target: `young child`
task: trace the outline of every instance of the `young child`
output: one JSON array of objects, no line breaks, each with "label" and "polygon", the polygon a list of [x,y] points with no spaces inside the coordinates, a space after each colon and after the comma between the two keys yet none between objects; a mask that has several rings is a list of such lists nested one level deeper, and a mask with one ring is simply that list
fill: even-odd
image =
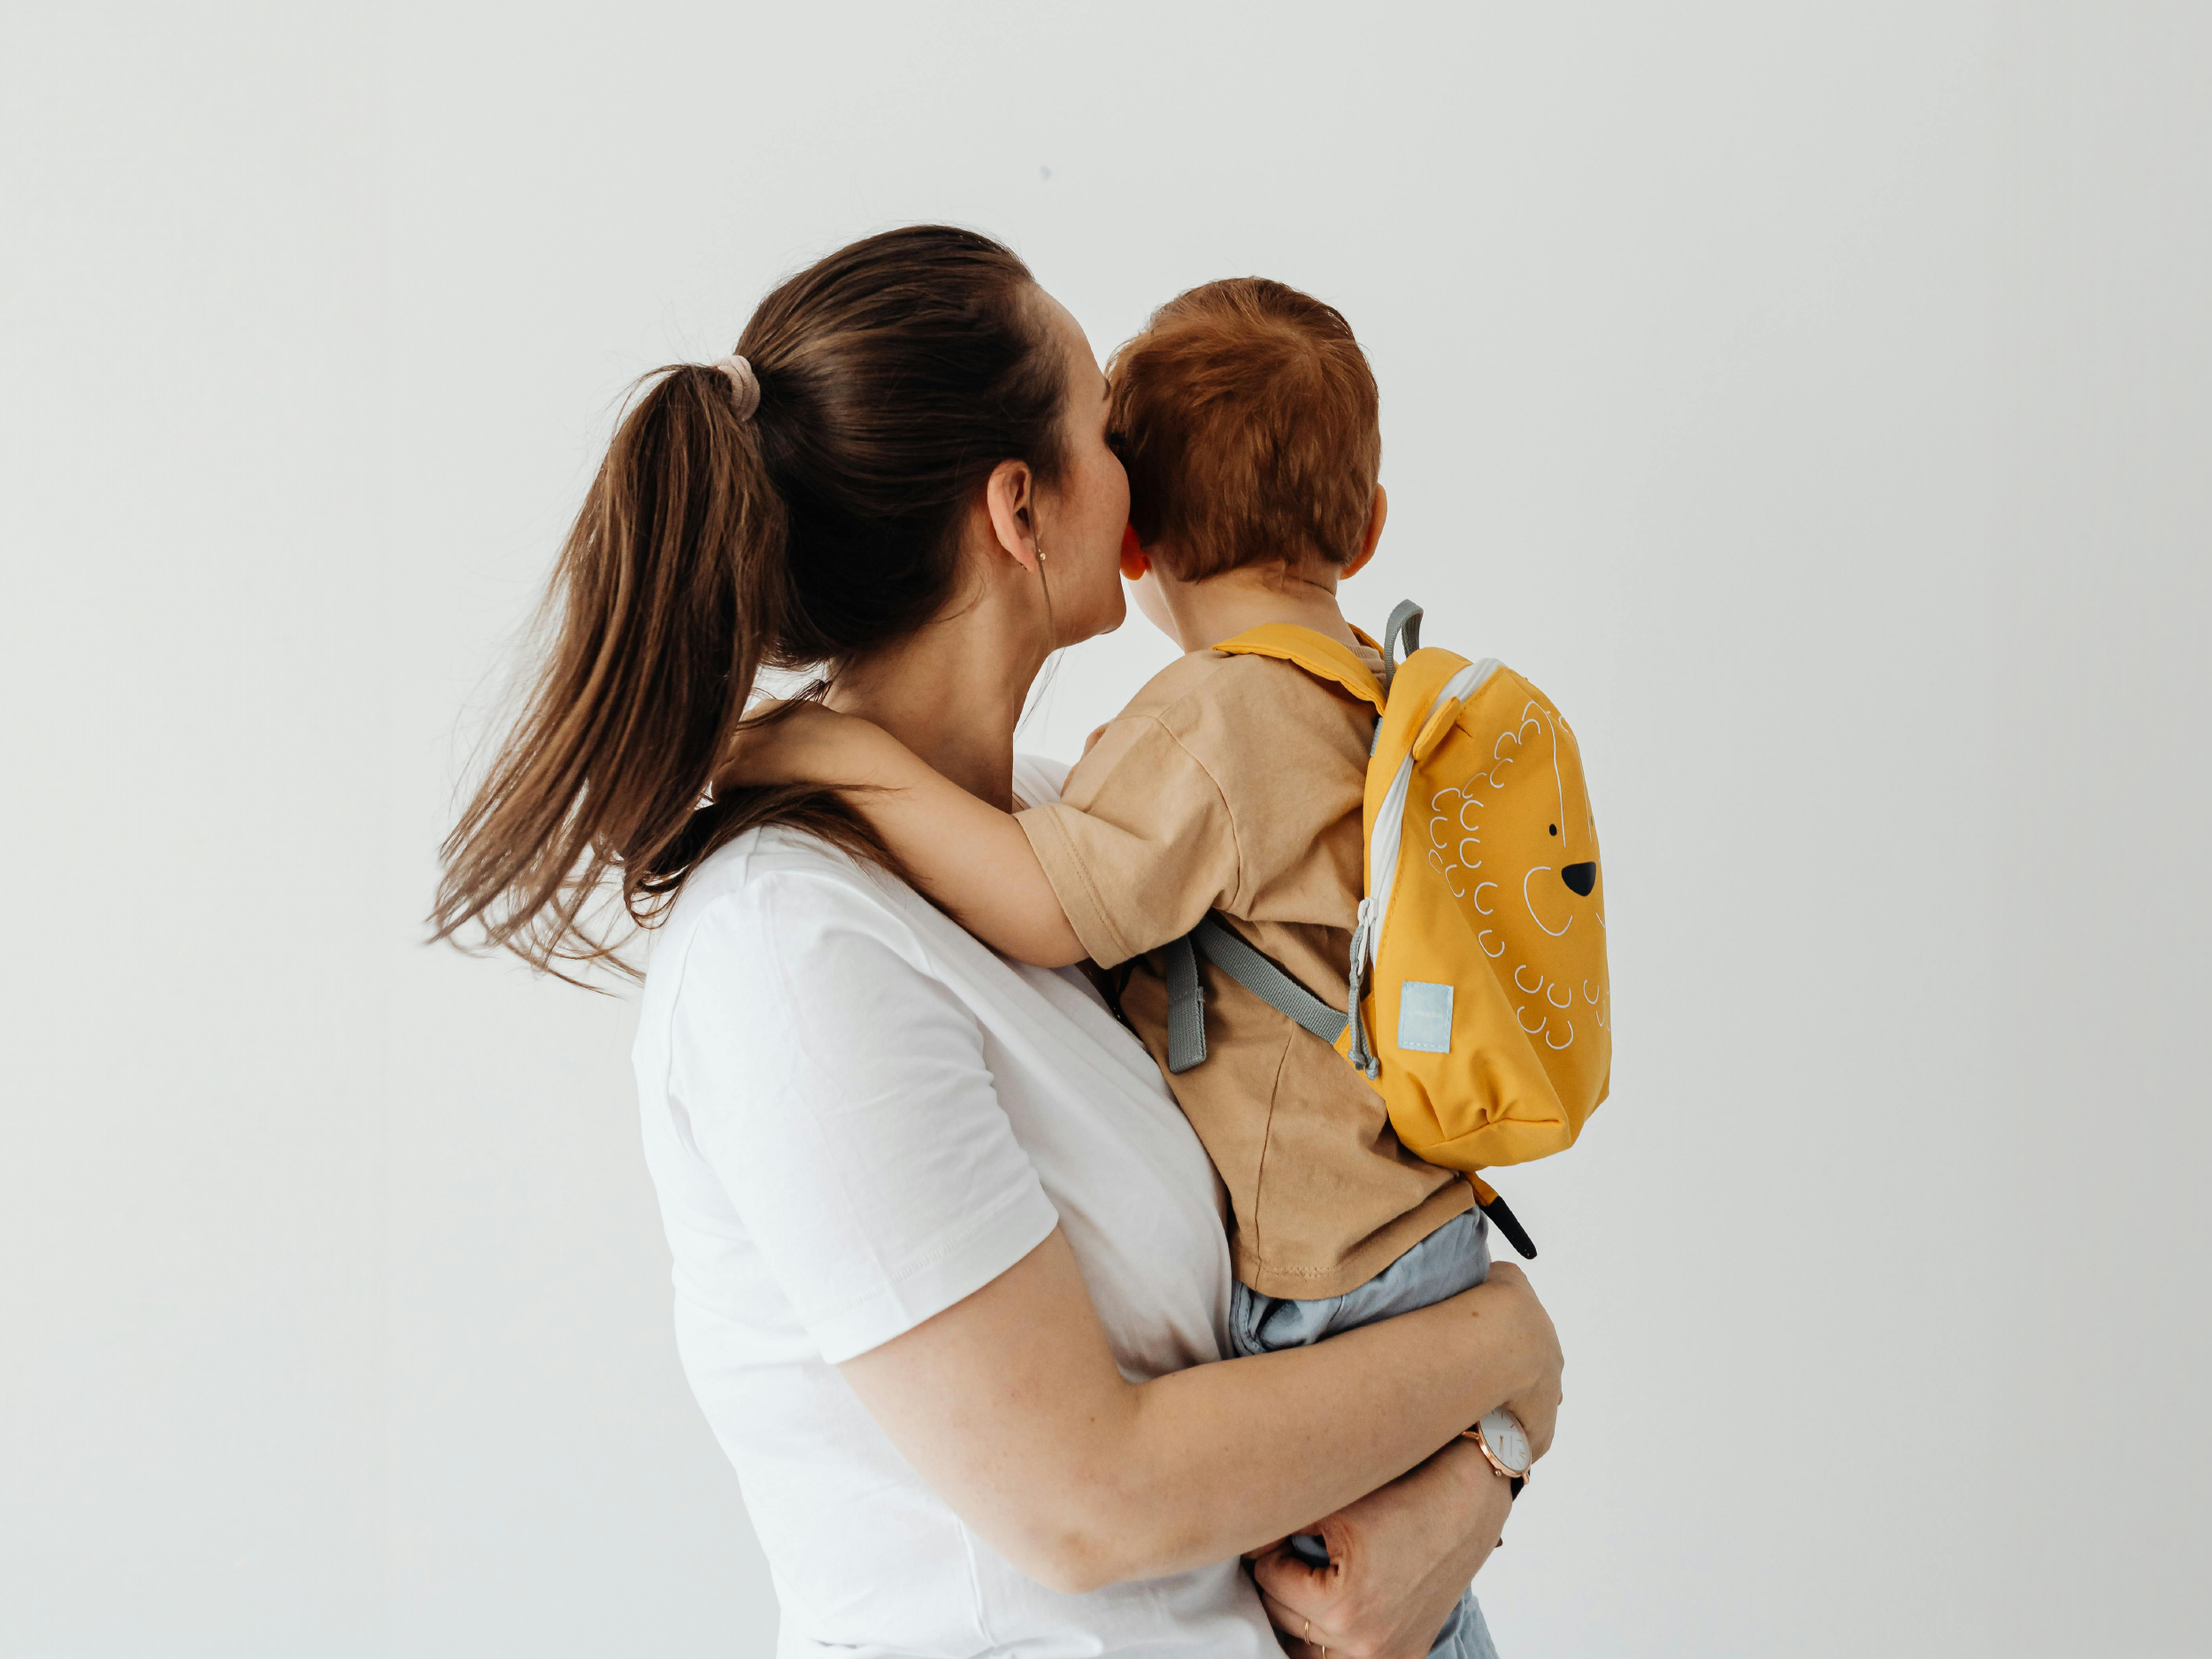
[{"label": "young child", "polygon": [[[1199,287],[1164,306],[1111,362],[1109,426],[1130,477],[1132,531],[1122,560],[1143,611],[1185,649],[1097,733],[1056,803],[998,815],[933,772],[883,733],[866,774],[892,788],[853,799],[896,856],[978,936],[1015,957],[1054,967],[1086,956],[1113,974],[1125,1018],[1165,1071],[1169,1006],[1164,949],[1211,913],[1336,1009],[1347,1005],[1349,945],[1363,882],[1362,799],[1377,719],[1372,707],[1286,661],[1208,649],[1263,623],[1296,623],[1340,642],[1380,672],[1382,657],[1340,611],[1337,585],[1371,560],[1385,524],[1377,387],[1363,353],[1337,311],[1280,283],[1248,278]],[[1466,1177],[1422,1161],[1399,1144],[1380,1095],[1328,1045],[1210,964],[1203,965],[1207,1058],[1169,1081],[1227,1187],[1234,1269],[1233,1340],[1243,1354],[1289,1347],[1455,1294],[1486,1277],[1487,1229]],[[1486,1652],[1471,1597],[1439,1642]]]}]

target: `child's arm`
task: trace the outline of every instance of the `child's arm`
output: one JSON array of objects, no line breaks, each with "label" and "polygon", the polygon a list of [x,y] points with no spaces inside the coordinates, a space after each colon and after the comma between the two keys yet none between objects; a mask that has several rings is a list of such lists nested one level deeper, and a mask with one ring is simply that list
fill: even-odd
[{"label": "child's arm", "polygon": [[1039,966],[1057,967],[1082,961],[1087,956],[1025,833],[1012,815],[991,806],[943,777],[892,735],[869,721],[811,705],[747,734],[740,753],[748,781],[814,781],[840,791],[926,892],[979,939],[1008,956]]}]

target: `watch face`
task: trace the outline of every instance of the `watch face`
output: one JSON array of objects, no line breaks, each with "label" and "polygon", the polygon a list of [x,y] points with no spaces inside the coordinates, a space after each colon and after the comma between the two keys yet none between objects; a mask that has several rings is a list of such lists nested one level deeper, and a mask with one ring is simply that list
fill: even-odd
[{"label": "watch face", "polygon": [[1516,1473],[1525,1473],[1532,1461],[1528,1440],[1521,1423],[1509,1411],[1502,1408],[1485,1416],[1479,1424],[1485,1440],[1500,1462]]}]

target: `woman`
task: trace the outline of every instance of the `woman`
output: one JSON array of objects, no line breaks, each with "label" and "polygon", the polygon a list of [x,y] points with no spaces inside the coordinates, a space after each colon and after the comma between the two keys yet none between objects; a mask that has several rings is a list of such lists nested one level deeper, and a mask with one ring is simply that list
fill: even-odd
[{"label": "woman", "polygon": [[[1006,963],[916,895],[834,793],[745,781],[742,718],[761,669],[822,668],[817,695],[883,725],[947,775],[995,804],[1050,797],[1056,780],[1011,749],[1023,698],[1049,651],[1118,625],[1126,482],[1105,441],[1103,380],[1080,330],[1005,248],[971,232],[919,227],[862,241],[789,280],[763,301],[730,360],[670,370],[625,419],[562,556],[558,639],[528,711],[449,841],[436,920],[443,936],[474,922],[538,965],[607,955],[586,908],[617,877],[628,921],[657,926],[635,1052],[649,1156],[673,1252],[681,1356],[776,1569],[786,1652],[1271,1655],[1276,1647],[1239,1554],[1294,1646],[1386,1655],[1425,1653],[1505,1518],[1507,1487],[1457,1431],[1509,1403],[1542,1449],[1558,1403],[1559,1349],[1540,1305],[1511,1268],[1455,1301],[1294,1352],[1222,1363],[1231,1276],[1213,1176],[1150,1062],[1084,979]],[[1317,1575],[1274,1545],[1319,1516],[1339,1566]],[[1455,1652],[1490,1651],[1477,1618],[1447,1632]]]}]

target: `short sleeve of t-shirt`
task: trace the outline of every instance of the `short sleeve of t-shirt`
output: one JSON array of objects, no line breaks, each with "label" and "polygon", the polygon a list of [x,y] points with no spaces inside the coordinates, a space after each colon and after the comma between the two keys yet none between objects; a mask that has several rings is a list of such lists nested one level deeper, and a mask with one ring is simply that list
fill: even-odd
[{"label": "short sleeve of t-shirt", "polygon": [[1018,817],[1080,944],[1097,964],[1108,968],[1187,933],[1210,910],[1232,904],[1240,887],[1238,839],[1229,807],[1217,780],[1170,726],[1151,714],[1125,714],[1104,727],[1094,748],[1070,774],[1064,803],[1034,808]]},{"label": "short sleeve of t-shirt", "polygon": [[670,1036],[670,1089],[702,1156],[715,1172],[769,1270],[826,1361],[839,1363],[887,1341],[970,1294],[1017,1263],[1052,1232],[1059,1218],[997,1097],[978,1018],[925,964],[918,942],[855,872],[765,872],[712,902],[687,937]]}]

